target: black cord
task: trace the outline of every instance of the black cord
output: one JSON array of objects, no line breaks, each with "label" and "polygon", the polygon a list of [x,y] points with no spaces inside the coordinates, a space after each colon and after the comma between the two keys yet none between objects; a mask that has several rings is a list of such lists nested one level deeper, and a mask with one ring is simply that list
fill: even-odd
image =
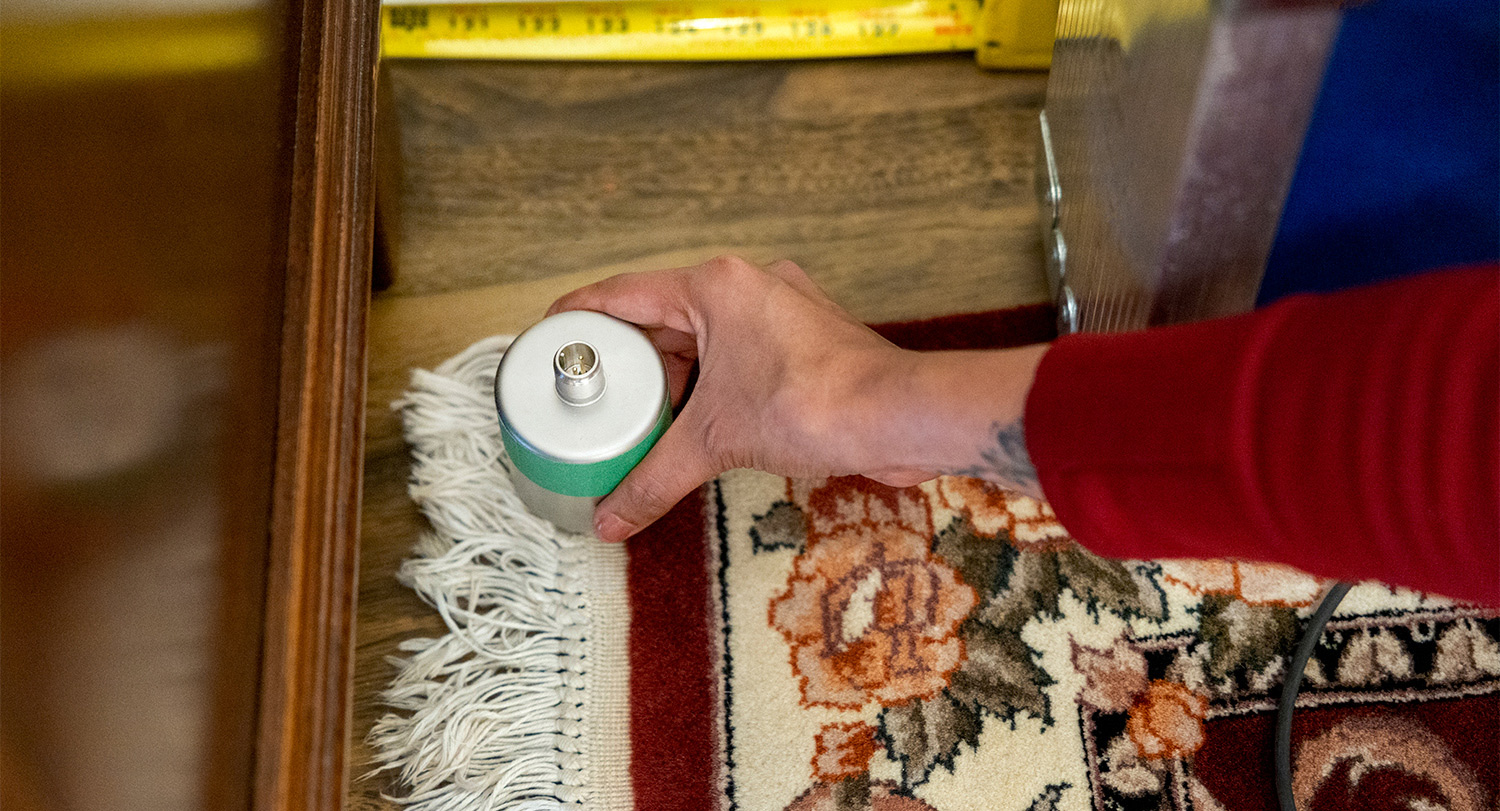
[{"label": "black cord", "polygon": [[1335,610],[1352,586],[1349,582],[1339,582],[1330,588],[1308,622],[1295,653],[1290,661],[1282,692],[1278,703],[1275,749],[1276,767],[1276,786],[1281,811],[1297,811],[1292,789],[1291,748],[1291,730],[1293,713],[1306,666],[1321,637],[1324,628]]}]

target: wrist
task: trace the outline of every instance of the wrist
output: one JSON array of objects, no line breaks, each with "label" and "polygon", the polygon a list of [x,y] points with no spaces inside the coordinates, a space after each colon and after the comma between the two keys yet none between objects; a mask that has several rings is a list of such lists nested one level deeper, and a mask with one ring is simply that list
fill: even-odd
[{"label": "wrist", "polygon": [[921,470],[933,473],[976,476],[1035,496],[1039,490],[1026,452],[1023,422],[1026,401],[1040,360],[1050,345],[1040,344],[1010,349],[927,352],[898,350],[877,369],[852,412],[866,456],[860,470]]}]

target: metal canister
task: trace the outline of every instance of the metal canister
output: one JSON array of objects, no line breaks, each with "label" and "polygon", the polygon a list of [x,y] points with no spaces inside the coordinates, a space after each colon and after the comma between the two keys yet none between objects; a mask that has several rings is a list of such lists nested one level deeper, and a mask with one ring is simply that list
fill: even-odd
[{"label": "metal canister", "polygon": [[593,507],[641,460],[666,429],[671,418],[665,366],[658,351],[642,331],[627,322],[597,312],[571,311],[548,317],[517,336],[504,355],[496,373],[495,396],[503,441],[516,472],[515,483],[519,496],[533,512],[570,532],[591,532]]}]

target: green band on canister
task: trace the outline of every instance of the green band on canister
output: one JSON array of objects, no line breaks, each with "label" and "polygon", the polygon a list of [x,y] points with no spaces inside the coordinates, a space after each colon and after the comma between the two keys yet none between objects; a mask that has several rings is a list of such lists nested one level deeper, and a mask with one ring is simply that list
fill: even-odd
[{"label": "green band on canister", "polygon": [[589,497],[601,497],[609,494],[640,461],[659,439],[671,422],[670,409],[664,404],[654,428],[643,440],[623,454],[598,462],[577,464],[562,462],[539,453],[527,445],[501,419],[501,431],[503,442],[511,460],[524,475],[536,484],[550,491],[568,496]]}]

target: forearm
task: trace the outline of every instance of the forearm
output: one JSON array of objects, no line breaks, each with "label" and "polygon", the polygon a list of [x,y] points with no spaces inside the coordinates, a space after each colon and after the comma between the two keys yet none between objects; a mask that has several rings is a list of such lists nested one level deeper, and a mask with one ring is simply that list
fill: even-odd
[{"label": "forearm", "polygon": [[1036,472],[1027,452],[1023,417],[1027,398],[1038,364],[1050,345],[1039,344],[1012,349],[975,351],[902,352],[892,358],[885,373],[861,399],[864,405],[853,411],[873,457],[860,465],[867,469],[904,469],[983,478],[1008,489],[1041,498]]},{"label": "forearm", "polygon": [[1123,335],[1079,335],[1058,341],[1040,367],[1027,409],[1028,448],[1054,510],[1076,538],[1097,552],[1120,557],[1234,557],[1285,562],[1318,574],[1350,579],[1370,578],[1488,602],[1500,601],[1500,510],[1497,479],[1497,342],[1500,326],[1496,270],[1492,269],[1434,275],[1326,296],[1297,298],[1236,318]]}]

